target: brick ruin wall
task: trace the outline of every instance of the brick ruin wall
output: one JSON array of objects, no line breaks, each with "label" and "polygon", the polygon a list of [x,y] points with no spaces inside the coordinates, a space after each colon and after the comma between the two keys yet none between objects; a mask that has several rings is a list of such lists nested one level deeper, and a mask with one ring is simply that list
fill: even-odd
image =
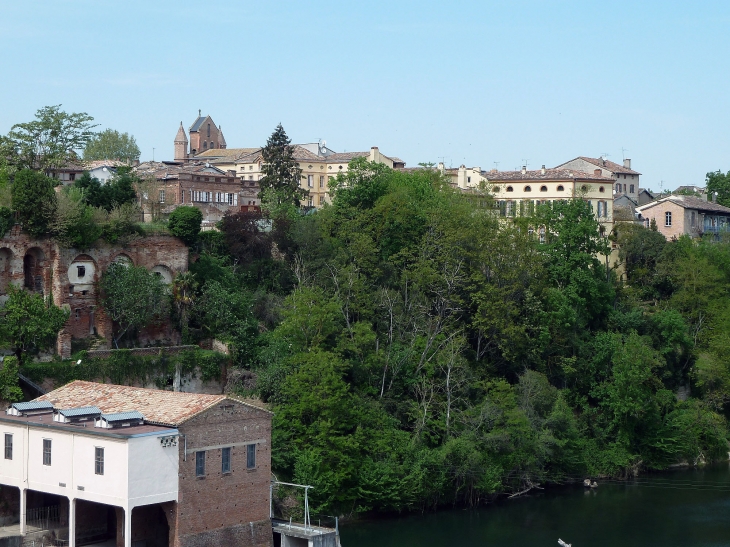
[{"label": "brick ruin wall", "polygon": [[[91,248],[82,250],[61,247],[51,238],[34,239],[21,232],[19,226],[15,226],[0,242],[0,301],[7,295],[8,285],[13,284],[52,297],[54,304],[70,311],[69,320],[58,337],[57,350],[64,356],[70,355],[71,339],[85,338],[96,335],[111,342],[113,324],[100,305],[98,281],[112,262],[125,262],[157,272],[170,283],[177,273],[186,271],[188,266],[188,249],[180,240],[172,236],[158,235],[136,238],[125,246],[114,245],[99,241]],[[169,323],[142,330],[139,337],[142,344],[156,341],[167,345],[179,343],[179,335],[174,331]]]},{"label": "brick ruin wall", "polygon": [[[172,543],[176,547],[220,547],[232,545],[244,547],[272,547],[273,538],[269,515],[269,502],[271,467],[271,413],[228,399],[218,406],[190,420],[178,428],[185,437],[185,443],[180,442],[179,492],[176,517],[177,527]],[[256,467],[247,470],[247,449],[245,445],[233,446],[231,450],[231,473],[222,473],[222,446],[256,442]],[[205,477],[196,477],[196,450],[205,450]],[[184,458],[185,444],[189,453]]]}]

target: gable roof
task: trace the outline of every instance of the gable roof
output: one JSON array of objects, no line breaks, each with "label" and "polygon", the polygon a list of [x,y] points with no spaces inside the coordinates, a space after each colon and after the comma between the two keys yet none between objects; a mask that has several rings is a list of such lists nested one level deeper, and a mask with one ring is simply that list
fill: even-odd
[{"label": "gable roof", "polygon": [[[189,129],[189,132],[197,132],[205,121],[205,120],[211,118],[208,116],[199,116],[194,122]],[[211,121],[212,123],[212,118]]]},{"label": "gable roof", "polygon": [[[114,414],[133,411],[140,412],[148,423],[165,426],[175,427],[187,421],[202,412],[231,397],[224,395],[212,395],[176,392],[99,383],[77,380],[48,393],[34,400],[34,402],[48,401],[58,408],[71,408],[83,406],[96,406],[105,414]],[[241,404],[269,413],[269,411],[249,403],[234,399]]]},{"label": "gable roof", "polygon": [[693,196],[677,195],[671,195],[664,198],[648,203],[637,208],[638,211],[643,211],[651,208],[661,203],[670,202],[687,209],[695,209],[700,211],[730,215],[730,208],[721,205],[714,202],[704,200]]},{"label": "gable roof", "polygon": [[220,158],[224,158],[230,160],[236,159],[241,156],[248,155],[260,149],[258,148],[229,148],[224,149],[210,149],[195,155],[195,158],[207,157],[219,159]]},{"label": "gable roof", "polygon": [[626,174],[641,175],[641,173],[625,167],[621,165],[603,158],[593,158],[581,156],[557,166],[556,169],[564,166],[574,161],[579,159],[603,169],[610,171],[617,174]]}]

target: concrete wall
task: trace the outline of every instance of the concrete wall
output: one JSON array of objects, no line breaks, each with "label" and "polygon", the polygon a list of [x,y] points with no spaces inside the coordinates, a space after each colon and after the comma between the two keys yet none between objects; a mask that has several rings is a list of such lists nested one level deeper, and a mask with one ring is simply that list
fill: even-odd
[{"label": "concrete wall", "polygon": [[178,448],[174,446],[163,446],[158,435],[153,436],[135,437],[127,441],[128,453],[128,492],[129,504],[133,506],[153,504],[171,500],[176,500],[178,495],[178,473],[179,467]]}]

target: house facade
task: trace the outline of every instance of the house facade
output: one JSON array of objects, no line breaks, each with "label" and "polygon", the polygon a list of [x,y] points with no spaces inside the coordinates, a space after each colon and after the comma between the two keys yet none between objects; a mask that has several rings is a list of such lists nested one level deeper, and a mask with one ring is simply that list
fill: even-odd
[{"label": "house facade", "polygon": [[117,546],[176,547],[229,546],[255,547],[272,545],[272,533],[269,519],[271,412],[224,395],[202,395],[75,381],[29,403],[15,403],[0,418],[5,459],[0,460],[0,480],[5,522],[17,521],[20,535],[53,536],[71,546],[114,540]]},{"label": "house facade", "polygon": [[678,238],[683,235],[688,235],[692,237],[700,237],[707,234],[718,234],[730,231],[730,208],[718,204],[698,197],[683,195],[672,195],[637,207],[637,211],[641,214],[646,227],[650,227],[652,219],[656,224],[657,230],[668,239]]},{"label": "house facade", "polygon": [[623,194],[631,198],[634,202],[638,202],[640,179],[641,174],[631,168],[631,159],[624,159],[622,165],[610,161],[605,158],[578,157],[556,167],[556,169],[565,169],[576,170],[591,173],[598,169],[600,170],[602,176],[614,179],[613,193],[618,194]]}]

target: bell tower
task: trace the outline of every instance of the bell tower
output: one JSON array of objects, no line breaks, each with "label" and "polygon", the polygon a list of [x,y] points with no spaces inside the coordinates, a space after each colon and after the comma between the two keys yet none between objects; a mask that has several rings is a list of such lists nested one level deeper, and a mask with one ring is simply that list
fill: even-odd
[{"label": "bell tower", "polygon": [[188,159],[188,140],[181,120],[179,129],[175,138],[174,145],[174,160],[184,162]]}]

